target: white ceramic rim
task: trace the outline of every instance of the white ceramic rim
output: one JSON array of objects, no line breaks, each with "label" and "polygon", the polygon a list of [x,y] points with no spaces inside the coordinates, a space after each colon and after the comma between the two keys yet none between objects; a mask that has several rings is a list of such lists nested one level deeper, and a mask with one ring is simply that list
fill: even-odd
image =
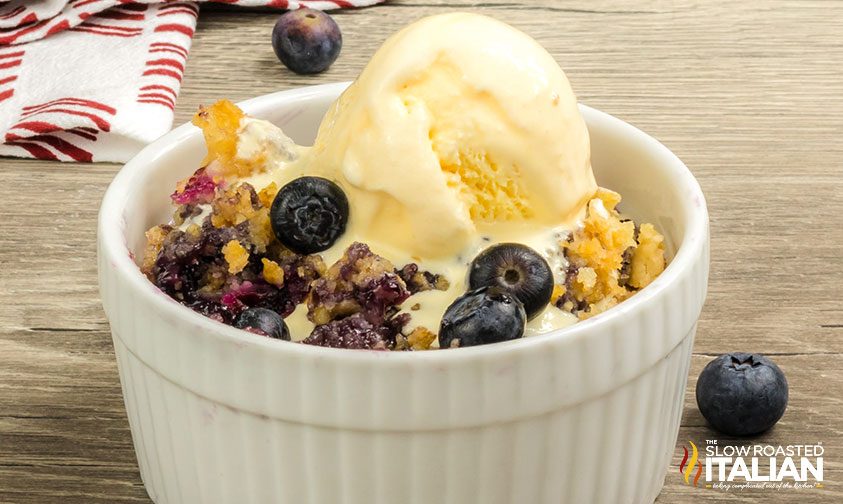
[{"label": "white ceramic rim", "polygon": [[[144,276],[132,257],[124,235],[123,203],[146,167],[190,136],[201,134],[199,129],[189,123],[179,126],[142,150],[119,171],[105,193],[99,215],[99,243],[106,260],[115,266],[115,274],[122,276],[133,289],[154,307],[169,316],[186,318],[208,337],[260,346],[269,352],[291,353],[301,358],[319,358],[328,363],[335,361],[403,365],[416,361],[448,363],[478,359],[508,351],[524,351],[545,345],[558,338],[577,340],[588,337],[611,323],[612,318],[639,309],[659,296],[699,260],[705,241],[697,238],[707,235],[708,218],[705,201],[699,184],[681,160],[660,142],[632,125],[599,110],[580,104],[582,114],[598,119],[614,130],[625,130],[623,134],[664,156],[672,168],[669,174],[677,190],[698,196],[686,200],[688,209],[682,241],[677,245],[675,255],[663,273],[652,283],[625,301],[601,314],[568,327],[543,334],[500,343],[440,351],[406,352],[336,349],[270,339],[218,322],[190,309],[164,294]],[[342,82],[293,89],[260,96],[237,103],[245,112],[275,102],[283,95],[284,100],[297,101],[311,96],[342,92],[351,82]]]}]

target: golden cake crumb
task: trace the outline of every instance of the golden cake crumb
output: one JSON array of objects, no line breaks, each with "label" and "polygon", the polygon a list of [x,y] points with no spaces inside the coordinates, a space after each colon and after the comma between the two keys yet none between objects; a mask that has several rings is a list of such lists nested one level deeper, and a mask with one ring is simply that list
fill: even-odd
[{"label": "golden cake crumb", "polygon": [[255,250],[259,253],[264,253],[274,238],[274,234],[272,230],[268,208],[260,208],[248,219],[249,223],[249,231],[252,242],[255,246]]},{"label": "golden cake crumb", "polygon": [[152,269],[156,261],[163,244],[165,238],[169,232],[169,230],[162,226],[155,226],[147,231],[145,235],[147,239],[147,243],[145,249],[142,264],[142,270],[147,276]]},{"label": "golden cake crumb", "polygon": [[424,327],[416,327],[407,338],[407,342],[412,350],[429,350],[432,343],[437,339],[437,335]]},{"label": "golden cake crumb", "polygon": [[603,202],[604,207],[608,210],[614,210],[621,201],[622,199],[621,195],[618,193],[605,188],[599,187],[595,197],[599,199]]},{"label": "golden cake crumb", "polygon": [[262,258],[263,269],[262,276],[267,282],[280,288],[284,286],[284,271],[282,267],[275,262],[266,258]]},{"label": "golden cake crumb", "polygon": [[225,259],[228,264],[228,269],[229,273],[234,274],[241,272],[245,268],[248,263],[249,257],[248,251],[242,246],[238,240],[231,240],[223,246],[222,251]]},{"label": "golden cake crumb", "polygon": [[651,224],[642,224],[638,231],[631,220],[623,219],[616,209],[622,198],[618,193],[601,188],[589,203],[583,226],[572,234],[568,242],[563,244],[567,258],[571,264],[573,277],[569,278],[567,286],[559,286],[554,292],[554,303],[564,309],[575,312],[581,319],[589,318],[614,306],[648,284],[663,271],[665,264],[663,238]]},{"label": "golden cake crumb", "polygon": [[201,234],[201,227],[197,224],[193,223],[195,224],[190,224],[185,230],[186,234],[187,234],[194,238],[199,238]]},{"label": "golden cake crumb", "polygon": [[598,277],[594,269],[590,267],[581,267],[578,271],[575,280],[575,284],[580,292],[586,292],[593,291],[597,284]]},{"label": "golden cake crumb", "polygon": [[664,271],[665,267],[664,244],[664,237],[658,233],[652,224],[646,223],[640,226],[638,237],[638,246],[632,254],[629,285],[637,289],[643,288],[650,284],[654,279]]},{"label": "golden cake crumb", "polygon": [[207,166],[217,174],[224,176],[246,177],[258,171],[263,169],[264,160],[261,155],[255,159],[244,159],[237,157],[240,124],[245,115],[235,104],[228,100],[221,100],[208,107],[201,107],[193,118],[192,123],[202,129],[208,150],[208,154],[203,162],[203,166]]},{"label": "golden cake crumb", "polygon": [[216,227],[220,227],[235,226],[253,217],[258,210],[255,206],[252,197],[255,193],[252,187],[246,184],[241,184],[229,188],[220,196],[213,201],[212,206],[211,223]]},{"label": "golden cake crumb", "polygon": [[611,297],[606,297],[595,303],[590,306],[587,312],[581,312],[579,315],[581,319],[586,319],[596,315],[605,311],[617,305],[621,301],[617,298]]},{"label": "golden cake crumb", "polygon": [[273,202],[279,190],[278,186],[275,182],[271,182],[270,184],[265,187],[258,193],[258,197],[260,202],[262,206],[268,209],[271,208]]},{"label": "golden cake crumb", "polygon": [[245,182],[228,188],[212,202],[211,224],[218,228],[235,226],[248,221],[249,232],[250,238],[255,247],[255,252],[262,254],[266,251],[267,247],[274,239],[269,213],[269,208],[263,205],[261,195],[255,193],[254,188]]},{"label": "golden cake crumb", "polygon": [[560,298],[567,292],[567,288],[563,285],[555,284],[553,290],[551,297],[551,304],[555,305]]},{"label": "golden cake crumb", "polygon": [[569,261],[580,270],[575,283],[571,286],[573,295],[577,300],[593,304],[607,297],[611,297],[623,300],[629,295],[627,289],[619,284],[619,272],[623,264],[623,257],[626,250],[635,245],[635,228],[632,221],[622,222],[614,207],[619,197],[615,198],[616,193],[600,191],[597,198],[590,200],[583,227],[573,233],[571,241],[565,245]]}]

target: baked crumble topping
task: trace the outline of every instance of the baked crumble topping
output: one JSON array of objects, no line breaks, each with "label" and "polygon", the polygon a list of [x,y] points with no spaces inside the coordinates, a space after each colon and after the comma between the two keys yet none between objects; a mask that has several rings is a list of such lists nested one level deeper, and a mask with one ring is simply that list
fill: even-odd
[{"label": "baked crumble topping", "polygon": [[[242,179],[262,170],[262,156],[245,159],[239,158],[236,145],[244,114],[230,102],[223,101],[199,110],[193,122],[203,129],[209,153],[201,168],[178,185],[171,198],[175,206],[171,223],[155,226],[146,232],[147,244],[140,267],[150,281],[183,305],[228,325],[249,308],[267,308],[287,318],[299,308],[313,328],[310,334],[297,335],[303,344],[342,348],[419,351],[437,347],[437,327],[409,324],[426,302],[415,295],[432,291],[447,291],[460,278],[448,278],[443,273],[423,270],[414,262],[398,267],[364,243],[353,242],[334,264],[325,264],[321,254],[298,254],[281,244],[273,231],[271,208],[280,187],[273,181],[259,191]],[[548,310],[563,310],[583,320],[608,310],[651,283],[665,268],[664,238],[651,223],[637,224],[617,211],[621,195],[602,187],[589,202],[582,224],[557,244],[565,263],[557,276]]]}]

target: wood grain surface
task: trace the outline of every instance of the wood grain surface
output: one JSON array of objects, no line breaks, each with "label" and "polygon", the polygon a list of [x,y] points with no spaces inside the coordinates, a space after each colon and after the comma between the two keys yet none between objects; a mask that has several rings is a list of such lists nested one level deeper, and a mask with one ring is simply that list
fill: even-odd
[{"label": "wood grain surface", "polygon": [[[707,197],[712,219],[712,264],[709,296],[700,321],[679,442],[659,503],[746,502],[785,503],[843,502],[843,251],[843,43],[843,2],[821,1],[528,1],[394,0],[383,6],[335,14],[345,36],[342,56],[329,71],[316,77],[298,77],[282,68],[271,51],[269,34],[277,13],[203,7],[177,110],[177,123],[187,120],[196,107],[223,97],[239,100],[284,88],[353,79],[386,36],[408,22],[428,14],[460,9],[488,13],[523,29],[546,47],[565,69],[581,101],[629,121],[657,137],[682,158],[698,178]],[[76,165],[0,158],[0,485],[1,503],[100,503],[149,502],[140,480],[124,410],[108,326],[98,300],[95,255],[95,222],[100,198],[119,165]],[[811,490],[722,492],[685,486],[677,470],[682,443],[722,438],[708,428],[696,407],[692,392],[698,372],[712,356],[731,350],[760,351],[774,357],[790,380],[791,400],[786,415],[772,431],[751,442],[824,444],[825,450],[825,487]]]}]

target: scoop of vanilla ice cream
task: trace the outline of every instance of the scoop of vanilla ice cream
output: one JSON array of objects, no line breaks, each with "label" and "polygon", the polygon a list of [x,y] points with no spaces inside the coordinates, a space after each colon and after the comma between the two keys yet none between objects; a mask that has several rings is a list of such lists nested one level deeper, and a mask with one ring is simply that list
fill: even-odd
[{"label": "scoop of vanilla ice cream", "polygon": [[597,188],[591,168],[588,132],[567,78],[552,57],[529,36],[501,22],[482,15],[457,13],[428,17],[405,28],[386,41],[354,83],[341,96],[323,120],[314,147],[306,158],[307,170],[338,181],[348,193],[351,209],[351,225],[367,242],[380,243],[421,258],[442,258],[462,251],[482,234],[494,236],[495,226],[510,222],[526,227],[547,228],[573,222]]}]

